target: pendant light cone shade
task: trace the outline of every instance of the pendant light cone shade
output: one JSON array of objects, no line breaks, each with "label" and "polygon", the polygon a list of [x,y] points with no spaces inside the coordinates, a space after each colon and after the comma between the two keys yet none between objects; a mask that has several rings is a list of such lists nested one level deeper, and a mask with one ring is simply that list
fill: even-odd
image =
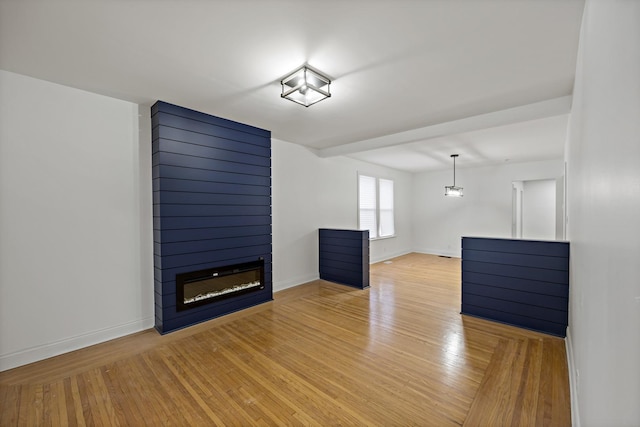
[{"label": "pendant light cone shade", "polygon": [[285,98],[304,106],[307,107],[331,96],[330,89],[330,79],[319,72],[305,65],[290,74],[281,81],[282,89],[281,97]]},{"label": "pendant light cone shade", "polygon": [[458,158],[458,154],[452,154],[451,156],[453,159],[453,185],[451,186],[445,186],[445,196],[459,197],[463,197],[463,188],[461,187],[457,187],[455,184],[455,160],[457,156]]}]

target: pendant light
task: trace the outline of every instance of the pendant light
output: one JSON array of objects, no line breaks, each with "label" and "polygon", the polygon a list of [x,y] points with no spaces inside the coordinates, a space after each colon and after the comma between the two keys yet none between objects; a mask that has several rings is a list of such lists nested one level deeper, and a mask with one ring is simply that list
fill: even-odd
[{"label": "pendant light", "polygon": [[453,185],[451,186],[445,186],[445,196],[460,197],[464,196],[463,195],[463,188],[461,187],[457,187],[455,184],[455,163],[456,157],[460,156],[457,154],[451,154],[451,156],[449,156],[453,158]]}]

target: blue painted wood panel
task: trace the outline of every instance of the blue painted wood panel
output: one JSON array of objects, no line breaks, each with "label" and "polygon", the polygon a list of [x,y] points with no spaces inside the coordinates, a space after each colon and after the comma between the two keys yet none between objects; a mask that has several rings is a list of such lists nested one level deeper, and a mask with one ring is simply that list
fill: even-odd
[{"label": "blue painted wood panel", "polygon": [[560,297],[542,294],[534,292],[514,290],[490,286],[485,286],[473,283],[465,283],[465,292],[464,296],[481,296],[493,298],[497,300],[504,300],[540,307],[564,311],[566,314],[567,301],[567,297]]},{"label": "blue painted wood panel", "polygon": [[192,217],[205,216],[209,217],[220,216],[271,216],[271,206],[248,206],[226,205],[211,205],[203,204],[199,205],[179,204],[170,204],[162,203],[153,206],[153,210],[154,216],[158,216],[163,218],[174,217]]},{"label": "blue painted wood panel", "polygon": [[155,195],[159,204],[201,205],[226,205],[249,206],[264,206],[271,201],[270,196],[266,195],[227,194],[203,193],[175,192],[166,191],[162,193]]},{"label": "blue painted wood panel", "polygon": [[319,229],[319,273],[321,279],[339,283],[363,289],[369,287],[369,231],[328,229]]},{"label": "blue painted wood panel", "polygon": [[255,146],[248,146],[244,151],[213,147],[204,145],[191,144],[167,139],[159,139],[156,144],[152,147],[152,153],[156,154],[164,152],[167,153],[179,154],[222,161],[259,166],[269,166],[268,158],[256,153],[263,150],[250,150]]},{"label": "blue painted wood panel", "polygon": [[569,272],[569,242],[537,241],[509,239],[494,239],[462,237],[462,313],[510,324],[565,337],[568,320]]},{"label": "blue painted wood panel", "polygon": [[[152,171],[154,207],[154,278],[156,313],[156,329],[164,333],[264,302],[272,300],[271,213],[271,137],[268,131],[159,101],[152,108]],[[182,311],[176,311],[176,274],[254,261],[260,258],[265,260],[265,289]]]},{"label": "blue painted wood panel", "polygon": [[256,236],[271,235],[271,227],[268,225],[260,225],[256,226],[232,227],[199,228],[195,229],[167,230],[154,230],[154,241],[166,244],[185,241],[215,239],[231,238],[251,236]]},{"label": "blue painted wood panel", "polygon": [[335,261],[339,261],[349,263],[352,265],[355,265],[361,263],[361,255],[353,255],[341,253],[332,252],[325,250],[322,257],[324,262]]},{"label": "blue painted wood panel", "polygon": [[[242,164],[242,170],[245,174],[265,176],[269,174],[269,167],[265,166],[249,164],[245,162],[240,163],[236,161],[226,161],[213,158],[172,153],[164,151],[153,154],[152,161],[152,166],[165,165],[169,165],[179,167],[185,167],[201,169],[216,170],[230,172],[238,172],[238,164]],[[260,161],[262,164],[264,159],[260,157]]]},{"label": "blue painted wood panel", "polygon": [[155,242],[154,247],[156,253],[165,256],[185,254],[211,250],[212,249],[225,250],[252,246],[271,245],[271,234],[268,235],[224,238],[220,239],[204,239],[189,241],[165,243]]},{"label": "blue painted wood panel", "polygon": [[223,128],[227,128],[253,134],[267,138],[269,141],[263,141],[264,146],[270,146],[270,133],[269,131],[243,124],[227,119],[221,118],[179,106],[160,101],[159,101],[151,107],[151,112],[152,116],[162,112],[175,115],[179,117],[192,118],[202,122],[217,125]]},{"label": "blue painted wood panel", "polygon": [[271,244],[266,245],[255,245],[236,248],[220,248],[213,250],[206,250],[206,251],[194,249],[196,252],[186,252],[181,254],[171,255],[154,254],[154,263],[158,268],[165,269],[198,264],[203,264],[208,262],[217,263],[210,268],[225,266],[220,261],[232,260],[238,257],[249,256],[255,256],[254,260],[266,253],[271,251]]},{"label": "blue painted wood panel", "polygon": [[527,317],[534,318],[561,324],[567,322],[567,314],[566,310],[556,310],[533,305],[529,302],[521,303],[512,300],[490,297],[492,296],[482,296],[466,293],[463,297],[463,303],[469,305],[490,309],[496,312],[515,314]]},{"label": "blue painted wood panel", "polygon": [[534,265],[528,266],[500,264],[466,260],[463,252],[462,265],[463,271],[486,273],[499,276],[527,279],[563,284],[568,284],[568,271],[552,270],[544,268],[540,268]]},{"label": "blue painted wood panel", "polygon": [[320,243],[319,247],[320,251],[324,254],[332,254],[337,256],[342,255],[348,255],[361,256],[362,244],[360,241],[358,246],[350,246],[330,243],[325,243],[327,238],[324,238]]},{"label": "blue painted wood panel", "polygon": [[569,294],[569,289],[568,285],[564,284],[555,283],[501,276],[488,274],[462,271],[462,280],[464,284],[470,283],[475,284],[491,286],[496,288],[503,289],[529,292],[558,297],[568,298]]},{"label": "blue painted wood panel", "polygon": [[488,263],[501,264],[513,266],[536,266],[536,268],[541,268],[553,270],[566,271],[565,258],[561,257],[511,253],[464,249],[463,258],[467,261],[476,261]]},{"label": "blue painted wood panel", "polygon": [[561,324],[541,319],[528,317],[516,314],[508,313],[501,313],[498,319],[494,310],[472,305],[468,305],[462,304],[462,313],[468,315],[485,319],[492,320],[511,325],[542,332],[562,337],[566,336],[566,324]]},{"label": "blue painted wood panel", "polygon": [[264,185],[254,185],[238,183],[230,183],[220,182],[213,184],[211,182],[192,180],[188,180],[169,178],[157,178],[153,180],[153,191],[174,191],[192,193],[232,194],[241,195],[271,195],[270,186]]},{"label": "blue painted wood panel", "polygon": [[154,228],[158,230],[169,230],[192,229],[209,228],[214,224],[218,227],[235,227],[259,225],[271,225],[271,215],[253,216],[238,216],[216,217],[172,217],[166,218],[154,217]]},{"label": "blue painted wood panel", "polygon": [[547,241],[541,241],[514,239],[484,238],[477,238],[467,237],[463,239],[464,249],[476,249],[495,252],[500,252],[514,254],[518,253],[523,254],[550,256],[556,256],[564,258],[569,258],[569,246],[567,242]]},{"label": "blue painted wood panel", "polygon": [[250,174],[241,174],[236,171],[230,172],[215,170],[199,169],[181,166],[179,167],[167,165],[163,165],[163,167],[158,167],[153,170],[154,178],[172,178],[177,179],[199,181],[217,183],[230,183],[248,185],[266,186],[271,187],[270,176],[262,176]]},{"label": "blue painted wood panel", "polygon": [[257,152],[267,153],[270,149],[270,145],[263,143],[264,137],[262,136],[212,124],[202,122],[202,121],[190,119],[162,112],[158,112],[155,116],[158,121],[158,127],[153,126],[157,132],[158,138],[169,139],[193,143],[195,141],[207,141],[202,145],[213,146],[224,146],[233,147],[237,146],[246,149],[248,145],[254,146]]}]

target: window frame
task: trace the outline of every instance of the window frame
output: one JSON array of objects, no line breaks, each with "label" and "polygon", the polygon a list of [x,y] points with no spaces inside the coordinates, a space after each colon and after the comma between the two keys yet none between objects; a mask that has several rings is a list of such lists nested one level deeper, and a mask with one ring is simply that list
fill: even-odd
[{"label": "window frame", "polygon": [[[373,179],[375,183],[375,236],[371,236],[371,229],[365,227],[365,229],[370,231],[369,240],[381,240],[396,237],[395,216],[395,181],[390,178],[384,178],[377,176],[358,172],[357,177],[357,225],[359,230],[363,230],[361,223],[361,177]],[[380,184],[380,180],[392,183],[391,184],[391,196],[392,200],[391,207],[391,223],[393,230],[392,234],[381,236],[382,223],[381,222],[381,211],[390,209],[381,209]]]}]

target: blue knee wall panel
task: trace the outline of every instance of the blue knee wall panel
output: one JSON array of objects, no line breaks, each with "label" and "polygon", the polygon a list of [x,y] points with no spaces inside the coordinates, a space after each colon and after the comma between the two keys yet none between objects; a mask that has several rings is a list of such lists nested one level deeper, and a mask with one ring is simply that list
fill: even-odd
[{"label": "blue knee wall panel", "polygon": [[321,279],[351,286],[363,289],[369,287],[369,230],[319,229],[319,275]]},{"label": "blue knee wall panel", "polygon": [[540,241],[530,240],[462,237],[462,313],[563,337],[565,336],[568,323],[569,272],[569,243],[562,241]]}]

